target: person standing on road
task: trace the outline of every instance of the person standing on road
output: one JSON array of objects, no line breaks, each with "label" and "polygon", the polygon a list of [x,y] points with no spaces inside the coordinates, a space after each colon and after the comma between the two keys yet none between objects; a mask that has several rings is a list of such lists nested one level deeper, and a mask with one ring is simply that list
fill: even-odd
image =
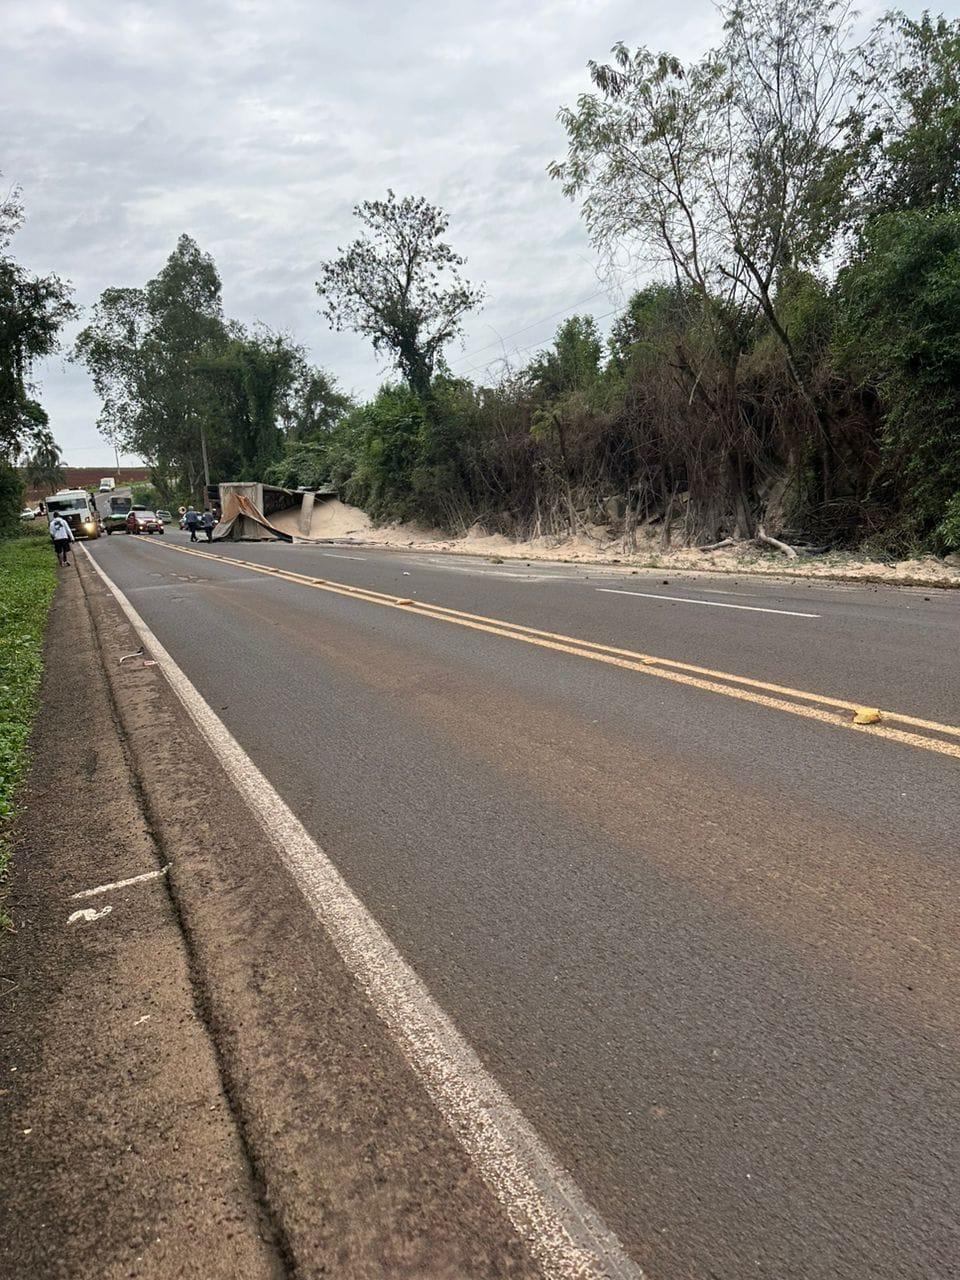
[{"label": "person standing on road", "polygon": [[189,529],[191,542],[197,542],[197,530],[201,519],[200,515],[192,506],[188,506],[184,518],[186,527]]},{"label": "person standing on road", "polygon": [[56,514],[50,523],[49,531],[59,563],[64,566],[69,565],[68,555],[70,543],[75,539],[68,522],[62,515]]},{"label": "person standing on road", "polygon": [[213,530],[217,522],[214,512],[208,508],[204,510],[201,519],[201,523],[206,535],[208,543],[212,541],[212,536]]}]

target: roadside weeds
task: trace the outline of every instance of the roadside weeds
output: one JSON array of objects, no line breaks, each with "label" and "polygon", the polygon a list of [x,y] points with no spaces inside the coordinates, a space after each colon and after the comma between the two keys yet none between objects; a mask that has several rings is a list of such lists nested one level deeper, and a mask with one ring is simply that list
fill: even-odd
[{"label": "roadside weeds", "polygon": [[0,541],[0,929],[10,927],[10,918],[4,904],[7,891],[11,850],[8,831],[17,808],[17,793],[29,762],[28,739],[38,707],[38,695],[44,662],[43,653],[47,619],[57,581],[57,569],[47,537],[28,535]]}]

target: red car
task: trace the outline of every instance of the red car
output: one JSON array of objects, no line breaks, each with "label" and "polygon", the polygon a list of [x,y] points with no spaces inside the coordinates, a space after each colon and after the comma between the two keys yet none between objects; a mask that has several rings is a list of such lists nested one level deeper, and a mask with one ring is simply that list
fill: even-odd
[{"label": "red car", "polygon": [[147,533],[151,534],[155,533],[164,534],[164,524],[154,512],[139,508],[133,508],[126,517],[125,527],[126,533],[131,534]]}]

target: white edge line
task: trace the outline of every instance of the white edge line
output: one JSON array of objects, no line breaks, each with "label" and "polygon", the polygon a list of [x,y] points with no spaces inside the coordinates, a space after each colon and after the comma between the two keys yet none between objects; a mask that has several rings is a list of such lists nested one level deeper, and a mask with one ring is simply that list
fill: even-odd
[{"label": "white edge line", "polygon": [[640,597],[665,601],[764,613],[803,618],[816,619],[822,616],[818,614],[742,605],[723,602],[710,601],[659,594],[608,588],[595,588],[598,592]]},{"label": "white edge line", "polygon": [[78,892],[71,895],[71,899],[82,899],[94,896],[158,878],[166,874],[169,869],[169,863],[159,869],[139,875]]},{"label": "white edge line", "polygon": [[644,1274],[494,1078],[327,856],[219,719],[123,594],[86,549],[82,549],[160,666],[175,693],[254,812],[274,848],[327,931],[347,967],[393,1035],[407,1059],[539,1265],[546,1280],[643,1280]]}]

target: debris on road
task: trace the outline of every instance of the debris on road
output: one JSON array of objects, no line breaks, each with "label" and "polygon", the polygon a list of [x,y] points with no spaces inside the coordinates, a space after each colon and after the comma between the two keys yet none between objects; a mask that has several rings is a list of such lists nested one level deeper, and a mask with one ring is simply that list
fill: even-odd
[{"label": "debris on road", "polygon": [[880,710],[876,708],[863,707],[859,707],[855,709],[853,716],[853,723],[859,725],[867,725],[877,723],[882,720],[882,715]]}]

